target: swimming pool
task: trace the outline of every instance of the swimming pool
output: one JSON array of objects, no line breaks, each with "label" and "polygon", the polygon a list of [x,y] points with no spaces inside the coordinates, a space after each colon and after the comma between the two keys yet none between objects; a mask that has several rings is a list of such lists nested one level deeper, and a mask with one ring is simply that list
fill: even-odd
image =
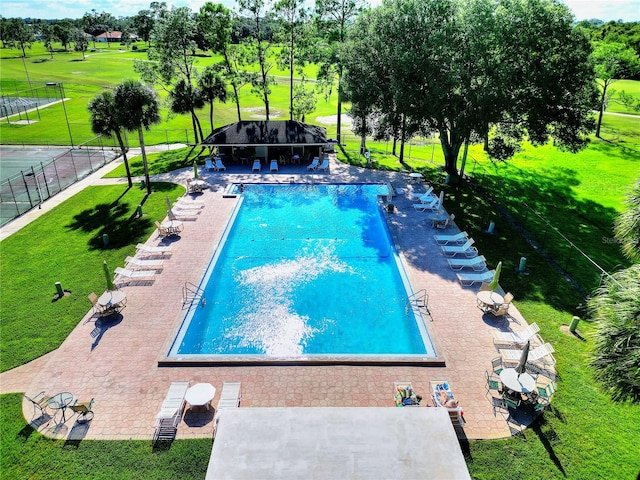
[{"label": "swimming pool", "polygon": [[387,193],[386,185],[363,184],[313,185],[306,184],[274,185],[252,184],[245,186],[242,201],[228,228],[221,246],[214,256],[201,284],[206,301],[194,305],[186,315],[169,351],[169,357],[189,360],[234,358],[257,359],[311,359],[378,356],[433,358],[435,352],[422,317],[408,302],[411,289],[390,236],[378,197]]}]

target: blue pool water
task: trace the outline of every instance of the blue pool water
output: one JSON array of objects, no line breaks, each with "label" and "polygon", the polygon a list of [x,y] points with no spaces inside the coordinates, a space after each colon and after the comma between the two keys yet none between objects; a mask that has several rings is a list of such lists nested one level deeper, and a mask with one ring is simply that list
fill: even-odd
[{"label": "blue pool water", "polygon": [[435,355],[421,318],[408,306],[409,287],[390,237],[376,196],[387,192],[384,185],[345,185],[246,185],[242,203],[222,245],[212,261],[202,283],[206,303],[193,307],[187,315],[171,349],[170,357],[225,355],[255,355],[283,358],[317,355]]}]

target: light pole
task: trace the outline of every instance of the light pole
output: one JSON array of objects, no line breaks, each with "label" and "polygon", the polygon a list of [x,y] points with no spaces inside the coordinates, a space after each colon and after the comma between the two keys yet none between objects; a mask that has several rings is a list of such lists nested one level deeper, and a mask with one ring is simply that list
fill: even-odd
[{"label": "light pole", "polygon": [[71,144],[71,147],[74,147],[72,135],[68,118],[65,103],[64,101],[65,97],[63,85],[62,83],[51,82],[47,82],[45,86],[53,86],[53,87],[57,86],[59,89],[60,94],[64,113],[67,126]]}]

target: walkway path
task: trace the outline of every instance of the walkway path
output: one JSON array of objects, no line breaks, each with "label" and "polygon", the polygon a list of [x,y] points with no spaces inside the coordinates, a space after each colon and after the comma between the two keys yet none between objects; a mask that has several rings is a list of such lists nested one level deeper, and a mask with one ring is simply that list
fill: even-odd
[{"label": "walkway path", "polygon": [[[393,199],[398,211],[389,217],[413,290],[427,289],[430,297],[429,306],[433,319],[428,326],[446,360],[446,367],[390,366],[278,366],[158,367],[157,362],[168,347],[183,317],[181,287],[186,281],[198,284],[236,204],[236,198],[223,198],[223,191],[229,183],[272,182],[289,183],[291,177],[297,182],[359,182],[390,181],[411,191],[413,184],[408,184],[406,174],[376,171],[353,167],[332,160],[330,173],[308,174],[305,169],[288,170],[284,166],[279,173],[248,173],[249,167],[231,166],[227,172],[203,173],[211,188],[200,197],[206,204],[197,221],[186,223],[180,237],[172,243],[173,253],[152,285],[123,287],[129,299],[122,320],[113,324],[89,321],[89,312],[57,350],[36,361],[0,376],[0,391],[50,392],[69,391],[79,398],[95,398],[95,417],[86,429],[79,430],[72,420],[57,429],[53,423],[40,427],[40,432],[57,437],[70,436],[97,439],[151,439],[155,415],[171,381],[209,382],[217,387],[216,404],[223,381],[242,381],[242,407],[309,406],[393,406],[393,381],[410,380],[416,390],[428,400],[430,380],[446,379],[451,385],[465,411],[466,425],[463,433],[470,438],[496,438],[510,436],[510,429],[503,415],[495,410],[485,395],[485,371],[497,353],[493,345],[491,332],[497,330],[523,330],[527,324],[514,307],[511,312],[516,322],[485,317],[476,306],[475,295],[478,288],[461,288],[432,237],[433,232],[424,213],[416,212],[406,194]],[[178,431],[178,438],[212,437],[212,412],[194,413],[187,411]],[[192,170],[186,169],[157,176],[153,180],[185,182]],[[24,414],[30,420],[33,409],[25,401]],[[85,183],[100,184],[109,181],[93,177]],[[154,233],[147,243],[158,244],[159,240]]]}]

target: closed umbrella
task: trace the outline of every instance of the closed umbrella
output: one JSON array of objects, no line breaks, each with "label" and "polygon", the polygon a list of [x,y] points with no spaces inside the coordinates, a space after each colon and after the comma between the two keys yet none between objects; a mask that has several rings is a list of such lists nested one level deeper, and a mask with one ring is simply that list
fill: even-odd
[{"label": "closed umbrella", "polygon": [[439,195],[439,197],[438,209],[441,213],[443,210],[444,192],[442,189]]},{"label": "closed umbrella", "polygon": [[499,287],[499,277],[501,272],[502,262],[500,261],[497,265],[495,271],[495,273],[493,278],[489,284],[488,287],[491,291],[496,291]]},{"label": "closed umbrella", "polygon": [[113,282],[111,274],[106,261],[104,261],[103,264],[103,268],[106,280],[107,290],[110,291],[116,290],[116,288]]},{"label": "closed umbrella", "polygon": [[527,342],[522,352],[519,362],[518,366],[516,367],[516,371],[517,371],[519,375],[525,373],[528,356],[530,348],[530,341],[527,341]]},{"label": "closed umbrella", "polygon": [[194,178],[197,179],[199,178],[198,171],[197,163],[194,159],[193,166],[194,174]]},{"label": "closed umbrella", "polygon": [[165,196],[168,210],[171,210],[172,206],[171,207],[171,202],[168,196]]}]

